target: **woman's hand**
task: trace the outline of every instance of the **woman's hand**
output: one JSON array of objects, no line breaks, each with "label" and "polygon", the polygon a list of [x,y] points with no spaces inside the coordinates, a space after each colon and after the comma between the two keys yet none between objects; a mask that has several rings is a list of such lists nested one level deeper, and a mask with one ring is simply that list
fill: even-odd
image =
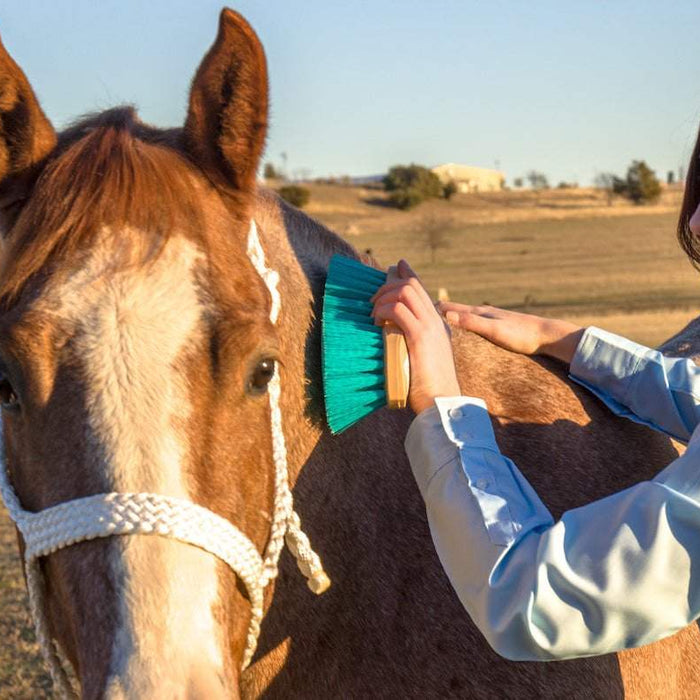
[{"label": "woman's hand", "polygon": [[458,396],[461,392],[457,379],[449,333],[442,318],[419,280],[406,261],[400,260],[394,272],[390,271],[388,282],[378,290],[372,299],[375,305],[373,315],[376,324],[381,326],[388,322],[395,323],[405,335],[409,356],[411,377],[408,401],[416,414],[433,405],[435,398],[441,396]]},{"label": "woman's hand", "polygon": [[569,322],[505,310],[489,306],[471,306],[448,302],[440,302],[437,307],[450,325],[472,331],[506,349],[523,354],[545,354],[570,363],[583,333],[583,328]]}]

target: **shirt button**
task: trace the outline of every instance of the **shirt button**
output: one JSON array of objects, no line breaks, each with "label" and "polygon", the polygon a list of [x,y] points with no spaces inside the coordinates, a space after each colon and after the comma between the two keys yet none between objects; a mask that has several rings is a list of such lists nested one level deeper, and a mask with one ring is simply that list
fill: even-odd
[{"label": "shirt button", "polygon": [[458,419],[462,418],[463,414],[462,410],[459,408],[453,408],[449,410],[449,414],[450,418],[454,419]]},{"label": "shirt button", "polygon": [[476,483],[477,488],[481,490],[485,490],[490,485],[490,481],[488,479],[484,478],[479,478]]}]

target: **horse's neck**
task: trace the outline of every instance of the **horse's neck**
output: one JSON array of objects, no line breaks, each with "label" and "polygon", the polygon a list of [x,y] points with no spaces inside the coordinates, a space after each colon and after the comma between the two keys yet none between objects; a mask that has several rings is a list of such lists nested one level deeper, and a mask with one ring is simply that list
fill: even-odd
[{"label": "horse's neck", "polygon": [[[612,421],[608,410],[584,391],[567,380],[565,367],[556,361],[535,360],[502,350],[471,334],[456,331],[453,339],[462,393],[484,398],[494,421],[498,442],[507,455],[514,457],[555,512],[604,495],[628,479],[645,478],[631,467],[630,459],[617,459],[615,466],[606,466],[601,446],[608,445],[610,456],[620,452],[620,445],[628,445],[627,453],[633,457],[639,450],[627,443],[646,444],[655,457],[643,459],[651,474],[673,458],[665,440],[639,433],[628,422]],[[286,363],[292,376],[306,376],[306,391],[288,403],[287,417],[297,422],[294,432],[295,461],[302,469],[300,489],[313,477],[315,464],[325,460],[328,464],[345,464],[350,473],[340,472],[335,481],[325,484],[324,488],[354,491],[348,479],[361,486],[353,496],[356,507],[344,514],[343,523],[352,529],[354,522],[362,530],[362,518],[384,498],[390,499],[405,488],[414,488],[401,446],[410,421],[408,414],[392,415],[383,410],[380,416],[366,419],[346,437],[330,438],[318,403],[307,401],[310,393],[322,391],[319,322],[323,287],[328,261],[334,252],[358,256],[349,244],[302,213],[279,202],[276,196],[262,193],[257,214],[269,236],[268,249],[282,275],[288,301],[294,306],[290,324],[284,331],[287,342]],[[695,321],[662,347],[665,351],[693,356],[700,352],[700,321]],[[582,482],[577,495],[558,479],[563,467],[570,474],[580,474]],[[382,486],[389,485],[388,490],[369,488],[366,483],[382,472]],[[303,355],[296,366],[290,358],[301,349]]]},{"label": "horse's neck", "polygon": [[[444,668],[461,668],[481,688],[493,687],[489,669],[498,664],[506,678],[514,674],[489,652],[450,590],[431,541],[423,504],[403,449],[403,439],[413,417],[408,411],[379,410],[340,436],[332,437],[304,394],[301,380],[287,384],[288,444],[302,465],[293,494],[304,526],[332,581],[332,589],[318,599],[308,594],[289,557],[283,558],[281,575],[263,627],[259,662],[250,672],[252,695],[268,691],[270,697],[312,694],[361,697],[368,694],[367,688],[417,688],[424,694],[444,686]],[[485,398],[494,420],[499,447],[519,465],[555,515],[645,478],[671,461],[675,452],[665,438],[624,420],[613,420],[604,406],[566,381],[564,367],[505,352],[470,334],[455,332],[454,345],[462,392]],[[268,198],[260,215],[272,264],[282,273],[281,282],[294,322],[282,329],[286,345],[285,366],[293,380],[305,375],[320,384],[320,340],[312,309],[318,314],[327,264],[332,252],[353,252],[350,247],[318,224]],[[531,687],[544,682],[536,665],[528,666]],[[591,689],[591,662],[577,662]],[[549,686],[552,672],[568,676],[568,665],[547,671]],[[611,693],[592,690],[593,694],[609,698]]]},{"label": "horse's neck", "polygon": [[[301,212],[283,203],[274,195],[261,190],[254,215],[262,233],[264,246],[273,266],[280,271],[283,301],[281,336],[284,343],[284,365],[291,380],[286,387],[285,432],[289,435],[288,446],[297,453],[301,468],[295,489],[301,502],[311,511],[317,508],[334,513],[335,535],[346,528],[353,533],[354,546],[346,551],[342,562],[367,557],[366,547],[372,547],[372,535],[364,542],[362,523],[388,518],[387,502],[401,503],[398,495],[403,488],[416,489],[407,468],[402,442],[412,416],[407,412],[390,413],[385,410],[367,418],[358,426],[339,436],[331,436],[315,397],[322,389],[320,346],[320,319],[323,290],[329,260],[335,252],[358,258],[357,252],[341,238]],[[293,394],[298,387],[305,388],[304,402]],[[300,350],[304,352],[301,361],[297,354]],[[306,382],[294,379],[303,375]],[[323,532],[318,537],[325,538],[329,533]]]},{"label": "horse's neck", "polygon": [[354,248],[340,237],[309,216],[287,204],[269,190],[260,189],[258,195],[254,216],[269,238],[269,243],[278,250],[287,249],[295,260],[285,259],[285,270],[296,264],[301,268],[316,301],[321,301],[327,268],[330,258],[337,253],[352,257],[359,256]]},{"label": "horse's neck", "polygon": [[[286,326],[281,330],[285,340],[284,361],[292,382],[287,385],[286,424],[299,475],[297,486],[303,515],[307,507],[312,518],[336,523],[333,534],[352,533],[352,544],[345,547],[339,568],[378,555],[366,523],[381,529],[387,546],[404,548],[400,535],[391,528],[391,516],[402,517],[393,507],[399,504],[421,518],[422,506],[403,449],[403,440],[412,418],[411,413],[380,411],[340,437],[330,437],[318,404],[308,397],[322,390],[319,321],[323,284],[329,259],[336,252],[358,256],[351,246],[304,214],[281,203],[275,196],[262,193],[256,219],[260,220],[273,265],[282,273],[283,305],[287,302]],[[606,408],[567,381],[564,365],[505,352],[473,334],[456,331],[453,340],[462,393],[484,398],[493,417],[499,446],[520,465],[555,512],[615,490],[625,463],[619,460],[619,469],[604,469],[599,462],[594,467],[575,445],[611,444],[610,454],[615,454],[620,439],[633,429],[611,422]],[[563,465],[586,481],[575,498],[560,477]],[[326,531],[319,537],[335,541]],[[586,478],[597,469],[596,480]],[[305,376],[306,389],[298,378]],[[668,453],[661,457],[670,462]]]}]

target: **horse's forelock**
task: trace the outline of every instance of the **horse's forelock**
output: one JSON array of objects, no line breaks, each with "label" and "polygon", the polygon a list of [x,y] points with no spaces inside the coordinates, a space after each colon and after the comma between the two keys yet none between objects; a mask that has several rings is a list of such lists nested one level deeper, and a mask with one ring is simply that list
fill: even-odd
[{"label": "horse's forelock", "polygon": [[99,232],[107,226],[116,231],[136,230],[148,233],[151,240],[144,257],[152,256],[175,230],[191,237],[200,237],[204,228],[202,207],[196,185],[196,170],[179,149],[177,130],[162,131],[140,123],[132,108],[118,108],[82,119],[60,134],[58,145],[36,180],[29,196],[12,228],[8,231],[0,278],[0,295],[6,306],[14,301],[29,279],[49,263],[54,263],[93,245]]}]

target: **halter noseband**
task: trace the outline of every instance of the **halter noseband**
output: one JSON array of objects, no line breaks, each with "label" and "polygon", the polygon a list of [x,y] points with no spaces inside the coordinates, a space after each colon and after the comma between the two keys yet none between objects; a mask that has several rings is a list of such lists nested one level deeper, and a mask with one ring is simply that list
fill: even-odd
[{"label": "halter noseband", "polygon": [[[265,588],[277,575],[279,557],[286,541],[312,591],[320,595],[331,583],[300,525],[289,486],[286,449],[280,406],[280,379],[277,367],[269,386],[273,459],[275,467],[274,508],[270,537],[263,557],[248,537],[230,522],[204,507],[183,499],[148,493],[106,493],[73,500],[33,513],[23,509],[9,481],[1,438],[0,492],[9,513],[23,537],[25,545],[24,557],[30,609],[35,624],[37,637],[54,682],[66,697],[77,697],[59,657],[57,646],[48,631],[43,602],[43,587],[39,558],[78,542],[116,535],[140,534],[165,536],[203,549],[226,563],[245,585],[251,606],[251,615],[241,669],[248,667],[256,648],[263,614],[263,596]],[[272,299],[270,321],[276,324],[282,304],[278,288],[279,274],[267,266],[255,223],[251,220],[247,249],[248,256],[267,287]]]}]

